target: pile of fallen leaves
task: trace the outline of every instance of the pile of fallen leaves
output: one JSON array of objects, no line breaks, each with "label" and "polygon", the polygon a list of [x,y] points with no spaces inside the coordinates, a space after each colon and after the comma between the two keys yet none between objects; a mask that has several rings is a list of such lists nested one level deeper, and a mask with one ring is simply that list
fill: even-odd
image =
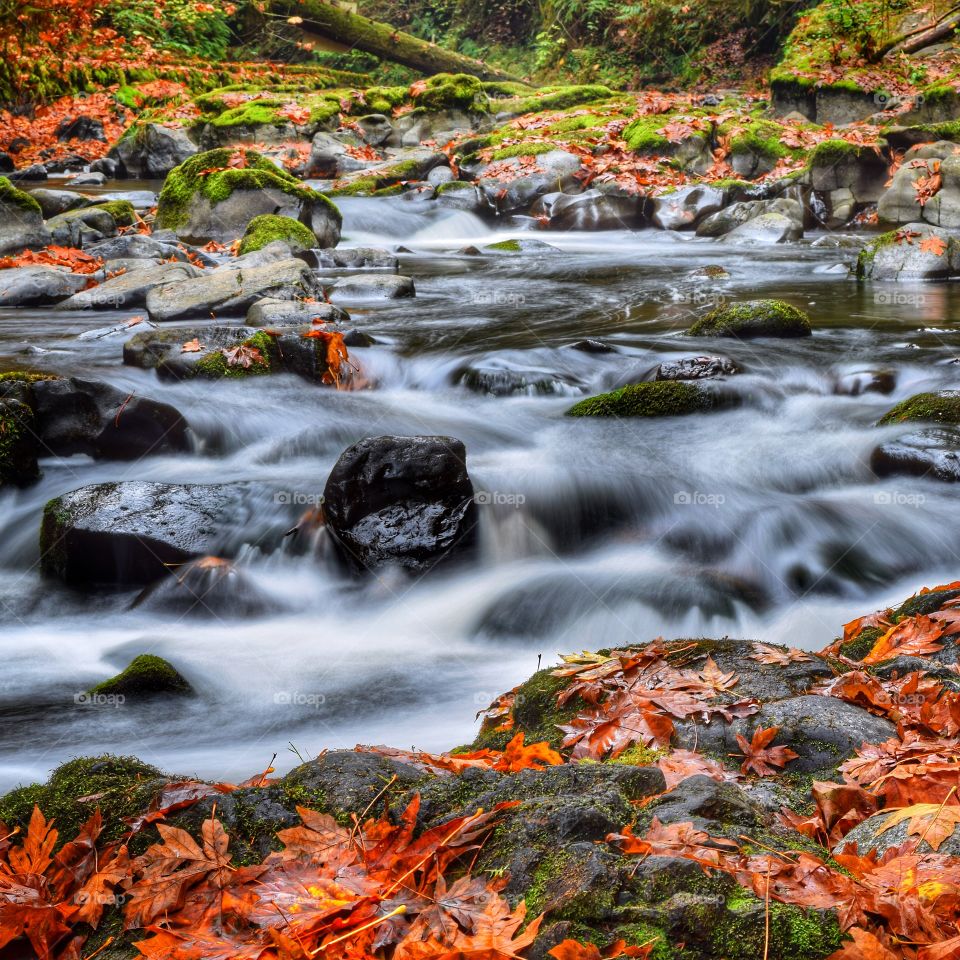
[{"label": "pile of fallen leaves", "polygon": [[[232,863],[229,837],[213,807],[197,838],[165,821],[174,813],[237,788],[231,784],[169,782],[120,840],[102,844],[99,812],[56,854],[57,831],[36,809],[24,838],[0,826],[0,948],[24,936],[43,960],[81,960],[85,941],[107,913],[122,911],[127,931],[145,931],[136,946],[143,956],[167,960],[301,960],[321,954],[338,960],[516,960],[537,936],[542,917],[527,922],[523,903],[514,909],[501,894],[507,879],[470,874],[487,833],[517,803],[506,803],[417,832],[418,797],[399,815],[364,818],[394,782],[389,781],[361,815],[348,824],[300,807],[301,825],[276,834],[283,848],[253,866]],[[808,692],[849,702],[892,722],[897,734],[885,743],[865,744],[838,768],[843,782],[812,782],[809,809],[781,811],[782,849],[710,835],[690,823],[653,822],[641,833],[630,823],[606,839],[627,855],[681,858],[729,876],[761,900],[835,913],[848,938],[831,960],[946,960],[960,955],[960,858],[942,850],[960,821],[960,681],[951,682],[948,670],[874,671],[897,657],[935,657],[960,630],[959,582],[937,587],[912,615],[887,609],[847,623],[842,637],[818,655],[755,642],[742,655],[775,670],[815,659],[832,666],[834,675]],[[693,774],[742,783],[783,775],[798,754],[777,740],[778,728],[757,726],[728,759],[672,747],[678,724],[728,722],[757,713],[757,699],[737,695],[740,677],[735,669],[724,669],[695,642],[656,640],[644,647],[570,656],[552,674],[561,681],[556,706],[577,709],[564,726],[560,751],[515,732],[503,748],[444,754],[376,747],[356,748],[405,762],[433,775],[452,778],[479,767],[508,774],[616,757],[632,746],[650,748],[669,790]],[[851,830],[872,817],[875,834],[902,829],[906,840],[881,852],[842,843]],[[517,689],[499,698],[484,713],[486,730],[514,731]],[[557,960],[602,960],[597,947],[568,939],[549,952]],[[653,945],[616,943],[602,957],[648,957]],[[131,839],[153,824],[160,838],[137,857],[130,852]],[[267,785],[270,769],[240,786]],[[790,850],[791,831],[807,839]],[[848,657],[855,640],[862,657]]]},{"label": "pile of fallen leaves", "polygon": [[26,250],[17,255],[0,257],[0,270],[29,266],[43,266],[64,268],[75,274],[93,274],[104,268],[103,259],[74,248],[52,245],[38,251]]},{"label": "pile of fallen leaves", "polygon": [[298,807],[303,825],[278,832],[284,848],[257,865],[237,867],[231,861],[229,836],[214,815],[203,822],[199,842],[183,829],[159,822],[160,839],[139,856],[131,856],[127,842],[98,845],[102,824],[99,811],[53,856],[58,831],[36,809],[21,845],[5,830],[0,846],[0,948],[24,935],[40,958],[80,959],[87,929],[97,929],[108,906],[122,904],[126,927],[144,930],[152,936],[135,944],[143,956],[165,960],[220,957],[235,960],[290,960],[323,954],[328,957],[362,957],[389,950],[396,959],[480,955],[510,960],[535,939],[541,919],[526,924],[523,904],[513,911],[499,893],[504,883],[464,875],[463,866],[503,806],[450,821],[416,836],[417,797],[395,823],[385,818],[342,826],[329,816]]}]

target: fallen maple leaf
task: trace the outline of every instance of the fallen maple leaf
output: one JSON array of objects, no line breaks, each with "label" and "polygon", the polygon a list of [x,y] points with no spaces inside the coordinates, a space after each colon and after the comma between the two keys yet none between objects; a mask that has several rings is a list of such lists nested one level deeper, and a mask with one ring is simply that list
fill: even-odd
[{"label": "fallen maple leaf", "polygon": [[943,842],[951,837],[960,821],[960,806],[949,804],[921,803],[893,811],[883,822],[878,830],[881,834],[907,820],[907,836],[918,836],[936,852]]},{"label": "fallen maple leaf", "polygon": [[930,253],[936,256],[942,256],[946,251],[948,246],[947,242],[940,237],[935,235],[930,235],[920,242],[919,248],[923,252]]},{"label": "fallen maple leaf", "polygon": [[207,348],[202,344],[200,343],[199,338],[194,338],[194,339],[183,343],[181,346],[181,352],[186,353],[191,353],[204,352]]},{"label": "fallen maple leaf", "polygon": [[757,726],[750,741],[737,733],[736,738],[745,759],[741,767],[741,772],[745,774],[752,772],[761,777],[775,775],[779,772],[776,768],[782,768],[792,760],[798,758],[798,754],[789,747],[781,746],[773,747],[769,746],[779,731],[779,727],[762,728]]}]

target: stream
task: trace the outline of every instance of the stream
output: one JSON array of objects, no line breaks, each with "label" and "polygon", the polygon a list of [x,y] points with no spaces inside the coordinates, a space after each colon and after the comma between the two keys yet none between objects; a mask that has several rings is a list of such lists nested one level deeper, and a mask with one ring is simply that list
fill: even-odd
[{"label": "stream", "polygon": [[[98,379],[178,407],[194,430],[195,452],[120,463],[78,457],[42,460],[43,479],[31,488],[0,493],[0,790],[46,778],[51,768],[72,757],[107,752],[131,755],[174,773],[235,782],[274,764],[281,772],[324,749],[371,742],[443,751],[475,737],[477,710],[563,653],[673,637],[728,634],[816,649],[833,640],[844,621],[956,576],[960,489],[934,480],[874,477],[868,461],[875,446],[903,431],[873,425],[894,403],[920,391],[958,387],[960,285],[855,284],[846,271],[856,251],[822,246],[742,247],[657,230],[534,234],[555,248],[476,256],[457,251],[517,236],[537,225],[526,218],[496,225],[426,200],[343,199],[344,246],[402,247],[400,272],[416,281],[416,299],[344,305],[376,345],[350,351],[372,389],[336,392],[285,375],[232,382],[161,383],[153,372],[122,366],[122,337],[98,333],[143,311],[0,310],[0,369],[31,368]],[[204,616],[130,606],[137,592],[79,593],[39,576],[37,536],[44,502],[87,483],[130,480],[247,484],[255,510],[237,561],[268,604],[254,615],[245,606]],[[329,470],[345,448],[363,436],[389,434],[447,434],[465,442],[473,485],[483,493],[477,562],[413,579],[387,575],[359,582],[344,578],[321,551],[295,549],[280,536],[321,494]],[[562,415],[577,399],[650,377],[660,362],[703,353],[728,356],[744,369],[723,386],[743,401],[735,410],[663,420],[573,420]],[[811,313],[815,336],[801,340],[691,341],[679,336],[712,302],[780,297]],[[115,706],[85,702],[81,692],[121,669],[140,652],[167,657],[197,690],[197,698]],[[896,374],[892,394],[837,392],[856,375],[878,369]],[[486,396],[462,384],[463,373],[495,388],[524,378],[525,392]],[[96,191],[119,197],[159,185],[127,182]],[[708,265],[725,266],[730,278],[709,281],[691,274]],[[604,353],[575,346],[587,337],[614,348]]]}]

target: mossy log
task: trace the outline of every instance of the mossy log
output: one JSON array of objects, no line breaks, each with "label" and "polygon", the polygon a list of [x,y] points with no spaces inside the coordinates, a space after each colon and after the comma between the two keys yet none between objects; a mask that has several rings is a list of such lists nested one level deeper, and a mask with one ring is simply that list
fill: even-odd
[{"label": "mossy log", "polygon": [[426,74],[447,73],[465,73],[486,81],[518,81],[519,78],[484,63],[443,48],[396,29],[389,25],[363,17],[333,3],[322,0],[272,0],[268,8],[270,15],[287,19],[298,18],[295,23],[302,31],[338,41],[351,47],[412,68]]}]

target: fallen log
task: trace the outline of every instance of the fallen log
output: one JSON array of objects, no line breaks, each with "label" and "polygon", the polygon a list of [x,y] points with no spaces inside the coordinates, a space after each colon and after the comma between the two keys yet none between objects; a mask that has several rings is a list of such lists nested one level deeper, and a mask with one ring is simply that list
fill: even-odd
[{"label": "fallen log", "polygon": [[427,74],[446,73],[465,73],[486,81],[503,81],[522,82],[515,76],[482,62],[443,48],[382,23],[356,14],[325,0],[273,0],[268,7],[270,16],[282,17],[307,34],[313,34],[340,42],[348,46],[409,67]]},{"label": "fallen log", "polygon": [[928,24],[893,38],[876,50],[870,58],[871,62],[877,63],[893,52],[910,54],[947,38],[960,27],[960,7],[954,6],[932,24]]}]

